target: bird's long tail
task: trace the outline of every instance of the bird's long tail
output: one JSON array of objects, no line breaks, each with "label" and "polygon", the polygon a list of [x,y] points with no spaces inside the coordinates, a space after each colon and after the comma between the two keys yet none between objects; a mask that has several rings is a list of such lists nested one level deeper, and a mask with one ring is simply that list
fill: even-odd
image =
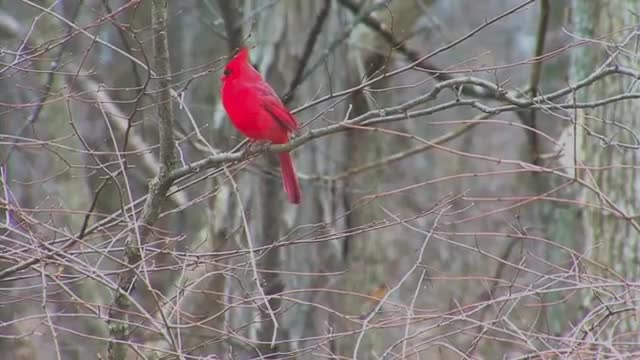
[{"label": "bird's long tail", "polygon": [[301,192],[300,187],[291,156],[288,152],[280,152],[279,157],[282,177],[285,193],[286,191],[289,202],[295,204],[299,204],[301,200]]}]

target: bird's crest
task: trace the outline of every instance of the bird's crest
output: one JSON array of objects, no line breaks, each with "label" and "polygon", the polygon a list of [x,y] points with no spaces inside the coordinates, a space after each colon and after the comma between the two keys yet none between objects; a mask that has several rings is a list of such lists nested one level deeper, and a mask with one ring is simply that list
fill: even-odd
[{"label": "bird's crest", "polygon": [[240,48],[237,54],[232,60],[232,62],[241,62],[248,63],[249,61],[249,52],[248,48],[244,47],[243,47],[241,48]]}]

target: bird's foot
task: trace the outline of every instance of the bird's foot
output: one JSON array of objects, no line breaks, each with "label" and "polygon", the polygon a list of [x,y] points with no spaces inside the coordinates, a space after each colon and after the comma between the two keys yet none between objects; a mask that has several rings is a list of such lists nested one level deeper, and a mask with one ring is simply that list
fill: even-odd
[{"label": "bird's foot", "polygon": [[272,143],[271,141],[265,140],[253,140],[255,141],[251,141],[245,148],[244,151],[245,153],[254,152],[263,152],[267,150]]}]

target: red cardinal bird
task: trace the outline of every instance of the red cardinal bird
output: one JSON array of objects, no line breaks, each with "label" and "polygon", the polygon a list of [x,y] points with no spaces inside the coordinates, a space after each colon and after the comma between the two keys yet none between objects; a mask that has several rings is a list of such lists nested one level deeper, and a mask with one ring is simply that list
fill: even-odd
[{"label": "red cardinal bird", "polygon": [[[250,63],[248,49],[243,47],[236,56],[226,65],[222,79],[222,103],[234,126],[244,135],[254,140],[268,141],[274,144],[284,144],[288,142],[290,133],[298,129],[297,121],[281,101],[275,92]],[[301,191],[290,154],[286,152],[280,152],[279,157],[284,189],[290,202],[294,204],[299,204],[301,200]]]}]

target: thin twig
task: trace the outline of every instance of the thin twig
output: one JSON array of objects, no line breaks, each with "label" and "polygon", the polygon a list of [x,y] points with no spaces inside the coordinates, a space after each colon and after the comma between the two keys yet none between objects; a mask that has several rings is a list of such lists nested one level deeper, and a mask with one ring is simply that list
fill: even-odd
[{"label": "thin twig", "polygon": [[294,77],[283,97],[282,97],[284,104],[289,104],[294,98],[295,94],[294,92],[302,82],[302,77],[306,66],[310,58],[323,26],[328,18],[332,0],[324,0],[323,5],[318,14],[316,20],[309,33],[302,56],[298,63]]}]

